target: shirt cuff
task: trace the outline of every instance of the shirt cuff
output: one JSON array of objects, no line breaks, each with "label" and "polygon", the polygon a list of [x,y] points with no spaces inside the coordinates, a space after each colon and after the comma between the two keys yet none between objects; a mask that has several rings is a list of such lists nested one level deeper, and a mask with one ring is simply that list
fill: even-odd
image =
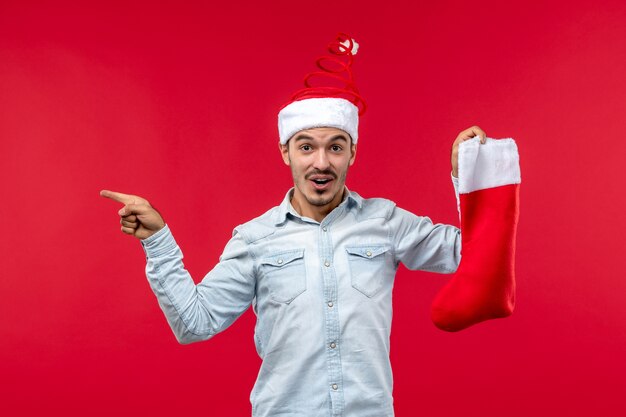
[{"label": "shirt cuff", "polygon": [[455,193],[457,196],[458,199],[459,189],[459,179],[451,174],[451,177],[453,185],[455,190]]},{"label": "shirt cuff", "polygon": [[141,239],[140,241],[147,258],[155,258],[177,248],[177,244],[167,224],[164,227],[146,239]]},{"label": "shirt cuff", "polygon": [[457,210],[459,214],[459,218],[460,216],[460,206],[459,187],[459,180],[458,178],[453,176],[451,172],[451,177],[454,188],[456,200],[457,202]]}]

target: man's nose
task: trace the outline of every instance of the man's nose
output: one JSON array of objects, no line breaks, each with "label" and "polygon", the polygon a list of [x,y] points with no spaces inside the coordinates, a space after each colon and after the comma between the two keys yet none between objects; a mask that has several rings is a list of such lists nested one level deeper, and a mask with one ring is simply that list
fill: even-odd
[{"label": "man's nose", "polygon": [[325,170],[329,168],[329,161],[328,156],[325,150],[320,150],[316,153],[314,163],[314,168],[318,169],[319,170]]}]

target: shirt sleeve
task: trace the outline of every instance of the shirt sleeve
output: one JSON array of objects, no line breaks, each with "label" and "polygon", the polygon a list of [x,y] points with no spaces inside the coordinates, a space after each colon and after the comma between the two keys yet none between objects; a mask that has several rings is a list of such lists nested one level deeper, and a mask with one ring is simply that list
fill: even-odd
[{"label": "shirt sleeve", "polygon": [[196,285],[183,263],[183,255],[167,224],[163,229],[141,242],[147,258],[146,275],[151,288],[155,294],[163,312],[178,341],[183,344],[206,340],[228,327],[250,306],[255,294],[254,264],[244,241],[239,234],[235,234],[227,244],[218,264]]},{"label": "shirt sleeve", "polygon": [[461,257],[461,237],[459,228],[450,225],[438,224],[433,224],[430,218],[416,215],[395,206],[389,221],[396,260],[403,263],[408,269],[444,273],[452,273],[457,270]]}]

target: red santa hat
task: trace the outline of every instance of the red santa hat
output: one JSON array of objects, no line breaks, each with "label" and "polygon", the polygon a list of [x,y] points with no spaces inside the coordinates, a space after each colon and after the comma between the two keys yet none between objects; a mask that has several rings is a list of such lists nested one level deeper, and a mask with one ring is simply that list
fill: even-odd
[{"label": "red santa hat", "polygon": [[329,55],[317,58],[316,64],[319,70],[309,73],[304,80],[305,87],[295,92],[292,96],[290,101],[282,107],[278,115],[278,126],[280,143],[285,144],[296,133],[302,130],[319,127],[333,127],[343,130],[350,135],[354,144],[358,142],[358,126],[359,116],[365,112],[366,104],[355,86],[351,68],[354,56],[357,52],[359,46],[353,38],[341,32],[328,46]]}]

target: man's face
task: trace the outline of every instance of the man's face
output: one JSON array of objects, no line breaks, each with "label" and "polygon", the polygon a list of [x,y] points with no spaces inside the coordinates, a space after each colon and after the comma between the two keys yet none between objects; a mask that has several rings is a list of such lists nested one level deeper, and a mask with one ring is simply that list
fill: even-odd
[{"label": "man's face", "polygon": [[354,162],[356,154],[356,146],[352,144],[351,138],[345,131],[335,128],[313,128],[298,132],[284,145],[280,145],[281,152],[285,163],[291,168],[295,188],[292,203],[301,214],[310,216],[310,211],[327,214],[341,202],[348,169]]}]

